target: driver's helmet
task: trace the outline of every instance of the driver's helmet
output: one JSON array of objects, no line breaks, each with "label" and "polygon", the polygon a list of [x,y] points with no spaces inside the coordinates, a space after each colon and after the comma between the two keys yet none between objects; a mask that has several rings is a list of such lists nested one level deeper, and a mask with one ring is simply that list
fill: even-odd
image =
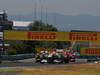
[{"label": "driver's helmet", "polygon": [[48,53],[48,51],[45,51],[45,53]]},{"label": "driver's helmet", "polygon": [[43,52],[45,51],[40,51],[41,54],[45,53]]}]

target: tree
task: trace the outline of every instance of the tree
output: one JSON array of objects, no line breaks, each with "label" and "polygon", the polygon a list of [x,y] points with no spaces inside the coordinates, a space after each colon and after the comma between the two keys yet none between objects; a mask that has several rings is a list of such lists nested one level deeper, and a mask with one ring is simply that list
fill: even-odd
[{"label": "tree", "polygon": [[16,50],[8,50],[7,53],[9,55],[15,55],[16,54]]},{"label": "tree", "polygon": [[36,31],[58,31],[57,28],[52,25],[46,24],[40,21],[41,22],[38,21],[36,21],[32,23],[28,26],[29,30]]},{"label": "tree", "polygon": [[57,42],[57,47],[58,49],[62,49],[67,48],[71,46],[71,42],[69,41],[57,41],[56,44]]},{"label": "tree", "polygon": [[23,50],[25,50],[26,46],[27,45],[23,44],[23,41],[16,40],[8,42],[10,43],[10,47],[9,50],[16,50],[16,53],[23,53]]}]

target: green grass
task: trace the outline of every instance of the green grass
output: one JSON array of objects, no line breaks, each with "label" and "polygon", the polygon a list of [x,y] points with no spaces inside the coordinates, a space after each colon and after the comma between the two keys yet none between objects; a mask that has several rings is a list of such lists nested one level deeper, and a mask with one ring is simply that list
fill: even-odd
[{"label": "green grass", "polygon": [[13,72],[22,71],[20,69],[14,68],[0,68],[0,72]]}]

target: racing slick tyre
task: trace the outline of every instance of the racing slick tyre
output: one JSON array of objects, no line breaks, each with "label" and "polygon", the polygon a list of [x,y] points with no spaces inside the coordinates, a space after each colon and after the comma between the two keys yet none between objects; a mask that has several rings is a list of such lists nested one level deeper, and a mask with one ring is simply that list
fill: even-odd
[{"label": "racing slick tyre", "polygon": [[64,59],[64,63],[69,63],[69,60],[68,59]]},{"label": "racing slick tyre", "polygon": [[48,58],[48,63],[51,64],[53,63],[53,58],[51,57]]},{"label": "racing slick tyre", "polygon": [[42,64],[44,64],[44,62],[39,62]]}]

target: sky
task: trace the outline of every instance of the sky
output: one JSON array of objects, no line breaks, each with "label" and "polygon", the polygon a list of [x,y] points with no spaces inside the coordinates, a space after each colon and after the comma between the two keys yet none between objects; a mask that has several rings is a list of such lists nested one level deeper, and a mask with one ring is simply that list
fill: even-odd
[{"label": "sky", "polygon": [[0,10],[7,10],[8,14],[25,14],[34,13],[34,11],[39,12],[46,12],[46,8],[47,10],[47,12],[50,13],[57,13],[67,15],[79,15],[84,14],[96,16],[100,16],[100,0],[0,0]]}]

